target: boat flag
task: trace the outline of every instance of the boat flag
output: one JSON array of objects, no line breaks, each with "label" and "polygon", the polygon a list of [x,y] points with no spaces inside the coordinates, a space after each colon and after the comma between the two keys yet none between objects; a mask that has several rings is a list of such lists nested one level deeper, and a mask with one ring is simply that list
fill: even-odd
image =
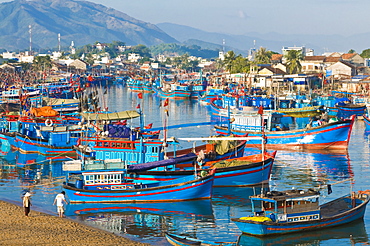
[{"label": "boat flag", "polygon": [[142,92],[138,93],[138,98],[141,99],[142,99],[142,93],[140,93]]},{"label": "boat flag", "polygon": [[163,107],[167,107],[169,103],[169,99],[167,98],[166,98],[163,104]]},{"label": "boat flag", "polygon": [[139,104],[135,107],[138,109],[140,109],[140,104]]},{"label": "boat flag", "polygon": [[258,114],[263,115],[263,109],[262,105],[261,105],[258,110]]},{"label": "boat flag", "polygon": [[144,126],[144,129],[151,129],[153,124],[154,123],[151,123],[146,126]]},{"label": "boat flag", "polygon": [[332,189],[330,184],[327,185],[328,193],[329,194],[333,193],[332,192]]}]

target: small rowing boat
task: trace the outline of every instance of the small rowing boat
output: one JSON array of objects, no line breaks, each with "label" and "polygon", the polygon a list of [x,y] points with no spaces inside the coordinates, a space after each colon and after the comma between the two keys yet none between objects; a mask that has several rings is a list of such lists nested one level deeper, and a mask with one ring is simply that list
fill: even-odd
[{"label": "small rowing boat", "polygon": [[218,242],[206,241],[188,237],[178,235],[167,233],[166,234],[166,238],[168,242],[172,245],[177,246],[187,246],[191,245],[210,246],[214,245],[223,246],[233,246],[237,244],[233,242]]}]

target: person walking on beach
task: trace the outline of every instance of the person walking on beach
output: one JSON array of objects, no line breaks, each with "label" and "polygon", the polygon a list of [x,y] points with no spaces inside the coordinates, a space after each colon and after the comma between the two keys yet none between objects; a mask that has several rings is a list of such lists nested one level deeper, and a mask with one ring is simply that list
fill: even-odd
[{"label": "person walking on beach", "polygon": [[64,217],[64,212],[63,201],[66,205],[67,203],[67,202],[65,198],[65,192],[63,191],[60,193],[55,197],[53,205],[57,204],[57,209],[59,217]]},{"label": "person walking on beach", "polygon": [[31,193],[27,192],[26,192],[23,197],[23,204],[25,215],[25,216],[29,217],[28,216],[30,212],[31,202],[30,196],[31,198]]}]

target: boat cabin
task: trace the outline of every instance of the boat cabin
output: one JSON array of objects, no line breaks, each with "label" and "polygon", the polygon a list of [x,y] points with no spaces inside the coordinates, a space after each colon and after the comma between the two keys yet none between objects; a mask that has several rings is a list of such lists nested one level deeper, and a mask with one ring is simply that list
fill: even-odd
[{"label": "boat cabin", "polygon": [[119,171],[112,171],[106,170],[108,171],[95,171],[97,172],[92,171],[70,172],[68,175],[67,182],[68,186],[73,187],[78,189],[91,190],[100,190],[104,191],[111,190],[111,191],[118,190],[126,190],[144,188],[145,185],[138,183],[133,183],[133,180],[127,179],[125,170]]},{"label": "boat cabin", "polygon": [[290,222],[300,222],[320,219],[319,192],[312,189],[307,190],[309,191],[297,190],[290,190],[281,192],[273,191],[258,195],[250,197],[252,204],[252,211],[255,217],[263,216],[265,217],[269,217],[272,221],[281,223]]},{"label": "boat cabin", "polygon": [[[263,129],[265,131],[288,130],[293,121],[291,117],[287,117],[282,114],[278,113],[265,111],[262,116],[257,113],[244,113],[240,115],[233,115],[231,116],[233,120],[231,126],[232,129],[237,130],[248,131],[252,131],[257,132],[262,131],[262,125],[264,126]],[[263,125],[262,123],[263,120]]]}]

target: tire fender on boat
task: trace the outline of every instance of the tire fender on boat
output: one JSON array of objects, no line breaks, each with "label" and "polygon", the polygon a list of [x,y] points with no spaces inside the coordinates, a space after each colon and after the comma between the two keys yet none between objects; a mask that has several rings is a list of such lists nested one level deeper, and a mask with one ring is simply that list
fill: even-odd
[{"label": "tire fender on boat", "polygon": [[50,119],[46,119],[45,121],[45,125],[50,127],[51,126],[53,125],[53,121]]}]

